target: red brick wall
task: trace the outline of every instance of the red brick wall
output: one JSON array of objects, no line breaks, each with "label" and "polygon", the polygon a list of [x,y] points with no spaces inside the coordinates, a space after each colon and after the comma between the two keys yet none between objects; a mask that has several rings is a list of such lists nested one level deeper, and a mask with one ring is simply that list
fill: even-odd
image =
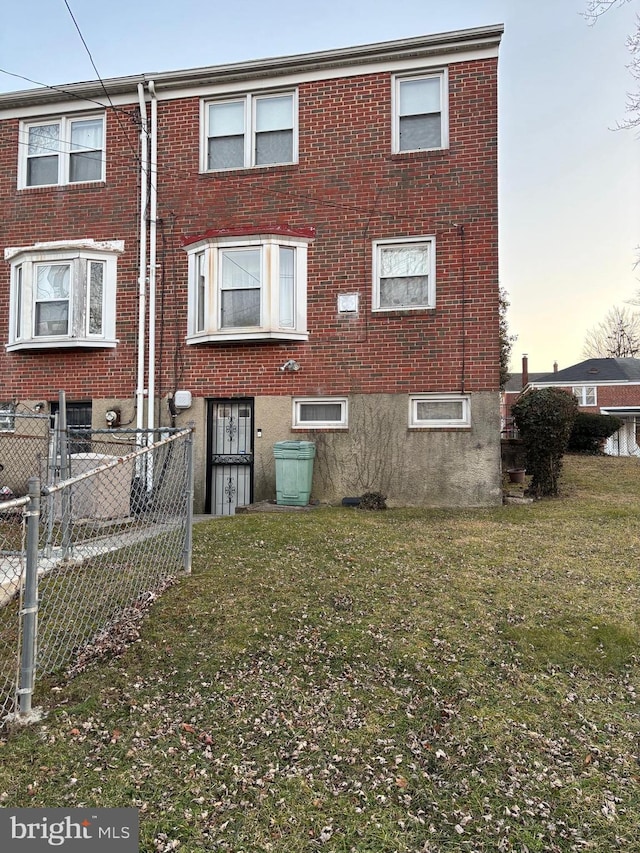
[{"label": "red brick wall", "polygon": [[[391,74],[385,73],[308,83],[299,86],[299,161],[297,165],[199,175],[199,98],[159,102],[158,247],[158,395],[178,386],[190,388],[195,395],[334,394],[498,389],[497,104],[496,59],[454,64],[449,68],[449,148],[444,151],[391,155]],[[132,109],[108,114],[107,185],[16,190],[18,120],[0,122],[0,247],[67,238],[123,239],[127,250],[118,262],[117,349],[105,351],[0,352],[3,398],[51,398],[60,387],[72,398],[130,396],[136,385],[138,217],[137,130]],[[316,237],[309,250],[308,291],[309,342],[252,342],[230,345],[186,346],[187,263],[181,239],[214,228],[253,225],[260,227],[282,223],[316,227]],[[436,234],[436,310],[377,314],[371,313],[371,240]],[[9,263],[2,261],[0,271],[0,340],[7,341]],[[336,300],[339,291],[360,292],[360,311],[357,319],[337,315]],[[295,379],[276,370],[290,356],[303,366]]]}]

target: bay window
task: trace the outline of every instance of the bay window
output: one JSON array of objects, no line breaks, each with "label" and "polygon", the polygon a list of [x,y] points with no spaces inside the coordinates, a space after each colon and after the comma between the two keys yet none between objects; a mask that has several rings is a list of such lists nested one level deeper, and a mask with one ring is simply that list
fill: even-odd
[{"label": "bay window", "polygon": [[5,249],[5,259],[11,261],[12,277],[8,350],[61,347],[114,347],[117,342],[115,338],[115,312],[117,257],[125,249],[122,241],[79,240],[41,243],[26,247],[12,247]]},{"label": "bay window", "polygon": [[281,228],[278,233],[255,236],[240,234],[235,236],[221,232],[213,232],[185,247],[189,258],[189,312],[187,342],[193,344],[215,341],[262,339],[308,340],[306,300],[307,246],[312,236],[310,228],[287,234]]}]

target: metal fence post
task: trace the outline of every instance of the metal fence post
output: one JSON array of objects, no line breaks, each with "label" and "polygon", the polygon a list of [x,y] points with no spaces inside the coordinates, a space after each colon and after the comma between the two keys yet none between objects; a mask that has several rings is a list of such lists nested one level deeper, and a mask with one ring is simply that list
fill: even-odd
[{"label": "metal fence post", "polygon": [[186,524],[183,557],[183,566],[185,573],[191,573],[192,549],[193,508],[194,486],[194,465],[193,442],[193,429],[190,429],[186,439],[187,474],[186,493]]},{"label": "metal fence post", "polygon": [[21,714],[28,714],[32,709],[32,699],[34,687],[37,638],[38,598],[38,559],[40,500],[40,478],[33,477],[28,480],[29,501],[27,513],[26,562],[22,615],[22,640],[19,693],[19,710]]},{"label": "metal fence post", "polygon": [[[62,482],[72,475],[70,462],[68,429],[66,409],[66,394],[64,390],[59,390],[59,417],[58,422],[60,434],[59,450],[60,454],[60,478]],[[62,551],[64,560],[69,557],[71,545],[72,503],[72,497],[71,490],[65,489],[62,494],[61,506],[62,542]]]}]

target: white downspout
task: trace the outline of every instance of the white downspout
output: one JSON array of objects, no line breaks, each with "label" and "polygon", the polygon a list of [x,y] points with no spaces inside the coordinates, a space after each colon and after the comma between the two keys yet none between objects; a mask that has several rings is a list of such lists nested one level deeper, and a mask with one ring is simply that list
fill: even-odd
[{"label": "white downspout", "polygon": [[141,431],[144,425],[144,405],[145,389],[144,385],[145,371],[145,349],[146,337],[145,332],[146,310],[146,276],[147,232],[146,228],[147,210],[147,191],[149,162],[148,139],[148,125],[143,83],[138,83],[138,90],[141,126],[140,133],[140,146],[141,150],[140,165],[140,206],[139,239],[138,316],[138,334],[136,404],[136,429],[140,431],[137,435],[137,444],[141,445],[144,443]]},{"label": "white downspout", "polygon": [[[147,85],[151,97],[150,160],[149,235],[149,323],[148,346],[148,393],[147,426],[148,430],[155,430],[155,389],[156,367],[155,361],[156,345],[156,276],[157,254],[157,143],[158,139],[157,100],[154,81],[150,80]],[[148,440],[150,444],[154,441],[154,433],[148,433]]]}]

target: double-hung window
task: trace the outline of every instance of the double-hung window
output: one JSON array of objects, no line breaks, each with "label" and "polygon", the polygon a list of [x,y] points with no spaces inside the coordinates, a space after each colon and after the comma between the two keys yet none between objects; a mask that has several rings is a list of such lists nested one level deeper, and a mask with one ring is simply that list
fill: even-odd
[{"label": "double-hung window", "polygon": [[213,171],[292,163],[297,160],[297,142],[296,97],[294,92],[270,94],[248,94],[237,98],[204,102],[204,171]]},{"label": "double-hung window", "polygon": [[81,240],[42,243],[26,247],[12,247],[5,249],[5,259],[12,263],[12,280],[8,350],[59,347],[112,347],[116,345],[115,332],[115,313],[117,257],[124,249],[123,241],[103,241]]},{"label": "double-hung window", "polygon": [[470,399],[467,394],[432,394],[412,395],[409,400],[409,427],[414,428],[469,428],[471,424],[470,415]]},{"label": "double-hung window", "polygon": [[417,237],[398,240],[385,240],[375,241],[373,245],[373,311],[379,311],[418,309],[427,309],[435,307],[435,237]]},{"label": "double-hung window", "polygon": [[265,339],[307,340],[307,246],[313,232],[307,229],[307,233],[278,234],[208,236],[185,247],[189,257],[189,313],[187,341],[194,344],[220,340]]},{"label": "double-hung window", "polygon": [[331,398],[297,398],[293,400],[293,428],[319,429],[346,429],[348,425],[348,398],[329,397]]},{"label": "double-hung window", "polygon": [[20,129],[20,155],[19,184],[21,188],[101,181],[105,180],[105,115],[74,117],[61,117],[35,122],[24,122]]},{"label": "double-hung window", "polygon": [[597,397],[596,386],[582,385],[580,386],[573,386],[572,390],[572,394],[577,398],[579,406],[585,407],[588,406],[597,406]]},{"label": "double-hung window", "polygon": [[396,153],[402,152],[439,149],[446,148],[448,144],[447,111],[447,77],[445,72],[438,72],[406,77],[394,77],[394,104],[393,149]]}]

